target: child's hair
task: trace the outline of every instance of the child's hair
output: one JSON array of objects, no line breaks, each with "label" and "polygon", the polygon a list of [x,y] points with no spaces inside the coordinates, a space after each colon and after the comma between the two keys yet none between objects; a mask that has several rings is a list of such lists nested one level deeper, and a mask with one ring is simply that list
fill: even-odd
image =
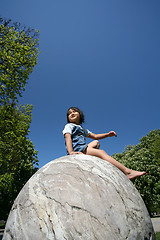
[{"label": "child's hair", "polygon": [[70,123],[69,120],[68,115],[69,117],[69,110],[71,109],[79,113],[80,115],[80,124],[84,123],[84,114],[83,113],[79,108],[75,107],[70,107],[67,112],[67,122]]}]

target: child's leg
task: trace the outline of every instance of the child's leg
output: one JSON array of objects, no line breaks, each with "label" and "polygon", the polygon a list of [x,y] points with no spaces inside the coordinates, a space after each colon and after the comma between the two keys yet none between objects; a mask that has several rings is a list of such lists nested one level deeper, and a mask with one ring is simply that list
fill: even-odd
[{"label": "child's leg", "polygon": [[100,148],[100,144],[98,140],[95,140],[91,142],[88,144],[88,147],[99,149]]},{"label": "child's leg", "polygon": [[104,150],[96,149],[92,147],[91,146],[93,145],[88,145],[88,147],[86,151],[86,154],[89,155],[96,156],[109,162],[115,166],[119,169],[130,179],[136,178],[136,177],[144,175],[147,172],[140,172],[129,169],[117,161],[113,158],[108,155]]}]

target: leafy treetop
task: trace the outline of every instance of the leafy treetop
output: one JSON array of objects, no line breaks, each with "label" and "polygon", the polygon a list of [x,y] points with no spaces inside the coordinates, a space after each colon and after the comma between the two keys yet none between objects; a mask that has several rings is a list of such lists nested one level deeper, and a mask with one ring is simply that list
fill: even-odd
[{"label": "leafy treetop", "polygon": [[0,19],[0,76],[1,74],[0,81],[0,104],[12,103],[17,101],[17,96],[22,96],[22,91],[24,91],[26,83],[30,73],[33,71],[33,67],[37,64],[37,59],[39,52],[38,48],[39,44],[38,36],[39,32],[35,30],[29,28],[21,27],[21,25],[17,23],[11,24],[11,20],[6,21],[1,18]]}]

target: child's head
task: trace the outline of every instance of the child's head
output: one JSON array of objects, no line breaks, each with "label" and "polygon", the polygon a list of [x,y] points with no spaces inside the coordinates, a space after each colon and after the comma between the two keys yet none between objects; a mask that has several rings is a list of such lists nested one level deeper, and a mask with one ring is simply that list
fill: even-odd
[{"label": "child's head", "polygon": [[67,122],[70,123],[69,116],[72,111],[80,113],[79,114],[79,124],[82,124],[84,121],[84,114],[83,113],[79,108],[75,107],[70,107],[67,112]]}]

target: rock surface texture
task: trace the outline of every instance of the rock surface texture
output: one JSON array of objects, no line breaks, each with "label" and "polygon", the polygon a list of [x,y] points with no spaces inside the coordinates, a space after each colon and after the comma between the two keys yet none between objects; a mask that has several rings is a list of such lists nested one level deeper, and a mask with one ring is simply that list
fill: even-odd
[{"label": "rock surface texture", "polygon": [[148,240],[155,239],[153,229],[152,223],[145,206],[138,192],[130,180],[120,171],[115,167],[109,163],[96,157],[79,154],[59,158],[49,163],[39,170],[26,184],[23,188],[15,201],[7,221],[3,240],[8,240],[12,239],[19,240],[107,240]]}]

